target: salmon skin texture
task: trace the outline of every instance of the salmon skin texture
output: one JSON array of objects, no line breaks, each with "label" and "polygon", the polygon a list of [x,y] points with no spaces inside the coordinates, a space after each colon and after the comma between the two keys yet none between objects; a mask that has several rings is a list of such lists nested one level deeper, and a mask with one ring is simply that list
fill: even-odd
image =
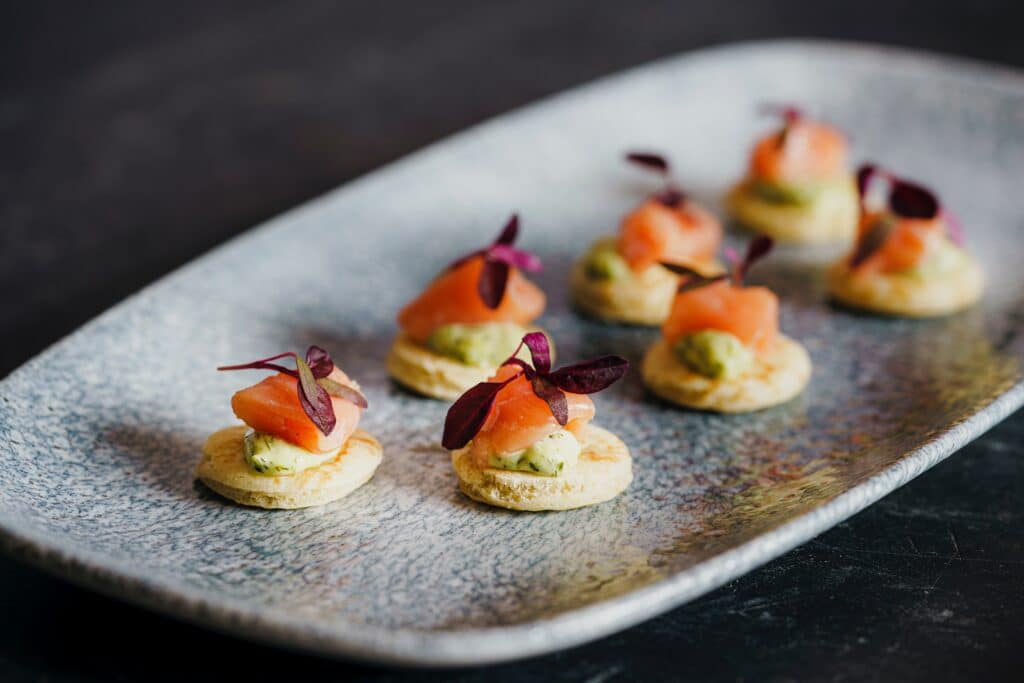
[{"label": "salmon skin texture", "polygon": [[[484,423],[473,440],[473,456],[481,466],[486,466],[489,455],[520,451],[561,428],[546,402],[535,395],[530,382],[518,366],[508,365],[500,368],[489,381],[503,381],[515,375],[520,375],[499,391]],[[587,395],[565,392],[568,404],[569,419],[565,428],[575,433],[594,418],[595,411],[594,404]]]},{"label": "salmon skin texture", "polygon": [[[331,395],[331,401],[337,421],[330,435],[324,435],[305,413],[299,401],[297,391],[298,380],[284,373],[277,373],[254,385],[236,392],[231,399],[231,406],[236,416],[256,431],[274,436],[314,453],[326,453],[340,448],[357,428],[363,409],[346,400]],[[336,367],[329,377],[335,381],[354,388],[358,388],[345,373]]]},{"label": "salmon skin texture", "polygon": [[477,283],[483,267],[483,256],[476,256],[441,274],[415,299],[405,306],[398,314],[398,325],[415,341],[423,345],[431,333],[444,325],[456,323],[470,324],[492,322],[510,322],[526,325],[542,314],[546,305],[546,296],[539,288],[524,277],[517,268],[511,267],[505,293],[498,307],[494,309],[488,308],[479,295]]},{"label": "salmon skin texture", "polygon": [[639,272],[661,261],[689,265],[698,265],[714,258],[722,239],[722,228],[717,219],[709,213],[689,202],[683,202],[679,207],[670,207],[655,199],[649,199],[623,219],[617,247],[619,252],[634,271]]},{"label": "salmon skin texture", "polygon": [[669,343],[673,343],[684,335],[708,329],[718,330],[731,333],[756,352],[762,352],[770,348],[778,336],[779,301],[776,295],[766,288],[757,286],[736,286],[727,280],[714,284],[682,292],[676,296],[670,313],[662,328],[664,337]]}]

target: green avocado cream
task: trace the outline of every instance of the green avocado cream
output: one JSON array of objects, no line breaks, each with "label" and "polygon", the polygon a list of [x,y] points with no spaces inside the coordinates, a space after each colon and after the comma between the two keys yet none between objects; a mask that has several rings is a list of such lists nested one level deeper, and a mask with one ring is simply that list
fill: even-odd
[{"label": "green avocado cream", "polygon": [[777,183],[758,180],[750,181],[749,189],[752,194],[765,201],[776,204],[799,205],[803,206],[812,203],[821,193],[827,183],[816,182],[795,184],[791,183]]},{"label": "green avocado cream", "polygon": [[512,323],[481,323],[479,324],[451,324],[440,327],[431,334],[427,341],[427,347],[436,352],[468,365],[483,367],[492,367],[498,365],[510,356],[528,330],[520,325]]},{"label": "green avocado cream", "polygon": [[620,279],[628,275],[630,271],[628,264],[618,252],[614,240],[602,240],[594,245],[587,254],[584,261],[584,272],[587,278],[593,280],[610,281]]},{"label": "green avocado cream", "polygon": [[251,468],[257,473],[269,475],[291,475],[322,464],[336,456],[338,451],[329,452],[325,454],[313,453],[274,436],[249,430],[245,436],[243,442],[244,457]]},{"label": "green avocado cream", "polygon": [[930,252],[923,261],[903,273],[907,276],[922,279],[929,279],[949,273],[962,267],[966,255],[965,251],[947,239],[943,239]]},{"label": "green avocado cream", "polygon": [[500,455],[491,455],[489,462],[490,467],[501,469],[521,471],[551,477],[557,476],[567,469],[574,467],[578,461],[581,450],[581,446],[575,436],[567,430],[561,428],[524,450]]},{"label": "green avocado cream", "polygon": [[716,330],[704,330],[681,337],[675,344],[673,348],[678,359],[693,371],[714,379],[728,379],[738,376],[750,368],[754,361],[753,353],[735,336],[727,332]]}]

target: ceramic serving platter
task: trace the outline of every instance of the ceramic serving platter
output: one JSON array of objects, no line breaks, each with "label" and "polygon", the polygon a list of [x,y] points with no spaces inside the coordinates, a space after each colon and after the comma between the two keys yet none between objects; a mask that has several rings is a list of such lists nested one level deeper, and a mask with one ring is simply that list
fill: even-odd
[{"label": "ceramic serving platter", "polygon": [[[459,134],[257,228],[147,288],[34,359],[0,383],[0,526],[7,549],[97,590],[244,637],[323,653],[399,663],[470,664],[525,657],[594,639],[679,605],[769,560],[853,514],[952,453],[1024,403],[1024,252],[1024,78],[1004,69],[890,49],[808,42],[776,42],[716,48],[672,58],[588,85]],[[627,148],[664,150],[692,195],[713,207],[742,168],[752,137],[773,123],[756,117],[763,102],[794,102],[842,126],[852,138],[856,160],[875,159],[933,186],[959,215],[990,279],[986,298],[976,309],[947,319],[919,322],[871,318],[828,306],[821,281],[828,250],[780,249],[752,274],[782,294],[782,328],[807,346],[816,367],[808,391],[788,405],[751,415],[721,416],[676,410],[646,396],[637,371],[596,399],[599,423],[618,433],[633,450],[636,476],[627,493],[608,503],[570,513],[518,514],[480,506],[460,496],[439,438],[447,405],[411,396],[390,383],[383,367],[397,309],[452,257],[488,242],[513,208],[523,215],[522,245],[543,255],[550,307],[541,322],[555,335],[562,360],[616,352],[637,363],[657,332],[583,321],[566,306],[566,280],[571,261],[656,185],[620,161]],[[372,481],[349,497],[324,508],[274,512],[239,508],[193,483],[192,472],[207,433],[233,422],[228,397],[261,374],[217,373],[213,367],[312,344],[322,344],[362,384],[372,406],[363,423],[385,446],[385,461]]]}]

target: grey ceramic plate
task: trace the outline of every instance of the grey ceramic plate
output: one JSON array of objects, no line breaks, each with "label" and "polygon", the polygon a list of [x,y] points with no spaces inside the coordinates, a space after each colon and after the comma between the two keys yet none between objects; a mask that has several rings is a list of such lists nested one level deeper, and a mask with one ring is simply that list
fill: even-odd
[{"label": "grey ceramic plate", "polygon": [[[996,68],[898,51],[817,43],[785,42],[718,48],[670,59],[581,88],[458,135],[256,229],[144,290],[21,368],[0,384],[0,522],[7,547],[49,569],[105,592],[236,634],[314,651],[394,662],[463,664],[521,657],[587,641],[679,605],[811,538],[932,466],[1021,405],[1024,314],[1020,240],[1024,237],[1024,78]],[[388,383],[382,364],[397,308],[454,255],[488,241],[513,207],[524,215],[524,244],[545,256],[550,309],[542,322],[556,335],[563,359],[614,351],[637,361],[656,334],[649,330],[603,327],[572,316],[564,300],[567,267],[579,251],[654,186],[619,160],[627,147],[664,149],[698,198],[713,204],[740,169],[752,136],[767,125],[754,111],[764,101],[798,102],[842,125],[854,139],[856,157],[880,159],[935,186],[965,220],[971,244],[992,277],[984,304],[962,315],[931,322],[880,320],[831,309],[823,300],[821,274],[827,253],[781,249],[754,277],[777,288],[783,298],[783,328],[808,346],[816,366],[810,390],[789,405],[754,415],[726,417],[677,411],[647,398],[636,373],[597,399],[600,423],[619,433],[634,451],[637,478],[626,494],[604,505],[567,513],[519,515],[476,505],[457,494],[447,455],[437,445],[446,405],[409,396]],[[311,343],[323,344],[364,385],[372,406],[364,423],[385,445],[386,459],[373,481],[340,503],[306,511],[268,512],[229,505],[192,483],[191,473],[206,434],[231,421],[230,392],[260,375],[216,374],[213,367]]]}]

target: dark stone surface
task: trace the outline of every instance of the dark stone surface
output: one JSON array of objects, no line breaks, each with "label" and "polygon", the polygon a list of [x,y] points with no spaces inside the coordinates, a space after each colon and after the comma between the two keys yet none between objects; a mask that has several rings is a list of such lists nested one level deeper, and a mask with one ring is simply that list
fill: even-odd
[{"label": "dark stone surface", "polygon": [[[928,3],[910,2],[619,2],[591,1],[489,5],[479,2],[341,4],[328,2],[284,3],[4,3],[0,62],[0,376],[135,289],[265,218],[463,127],[580,82],[664,55],[730,40],[786,36],[818,36],[897,43],[1024,66],[1019,2]],[[491,670],[417,674],[370,669],[269,650],[168,620],[73,587],[6,558],[0,558],[0,679],[4,680],[275,679],[516,681],[520,680],[981,680],[1008,677],[1011,665],[1024,663],[1024,512],[1024,412],[919,479],[814,541],[688,606],[587,647]]]}]

